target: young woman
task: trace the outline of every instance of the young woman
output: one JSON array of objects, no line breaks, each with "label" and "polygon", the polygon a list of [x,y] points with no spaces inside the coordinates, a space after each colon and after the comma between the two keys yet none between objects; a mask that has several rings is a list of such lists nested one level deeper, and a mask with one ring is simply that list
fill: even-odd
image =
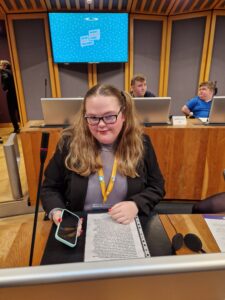
[{"label": "young woman", "polygon": [[61,215],[61,209],[66,208],[72,211],[90,210],[107,208],[111,217],[119,223],[127,224],[131,222],[138,213],[148,214],[164,196],[164,181],[157,162],[153,147],[148,137],[143,134],[136,115],[132,98],[129,94],[122,92],[110,85],[96,85],[88,91],[84,99],[82,107],[72,127],[64,130],[54,155],[45,171],[45,179],[43,183],[41,196],[44,209],[57,225]]}]

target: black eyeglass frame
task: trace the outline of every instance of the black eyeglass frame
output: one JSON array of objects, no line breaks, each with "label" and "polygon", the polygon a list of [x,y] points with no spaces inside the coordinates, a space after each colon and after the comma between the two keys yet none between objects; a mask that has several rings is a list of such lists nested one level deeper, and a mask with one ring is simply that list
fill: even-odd
[{"label": "black eyeglass frame", "polygon": [[[94,126],[98,125],[99,124],[101,120],[106,124],[115,124],[117,121],[117,119],[120,113],[123,109],[123,106],[121,106],[119,112],[117,114],[102,116],[104,117],[92,116],[84,116],[84,117],[89,125]],[[113,121],[107,121],[107,118],[112,118],[114,117]],[[96,124],[95,122],[91,123],[90,120],[93,120],[94,119],[96,120]]]}]

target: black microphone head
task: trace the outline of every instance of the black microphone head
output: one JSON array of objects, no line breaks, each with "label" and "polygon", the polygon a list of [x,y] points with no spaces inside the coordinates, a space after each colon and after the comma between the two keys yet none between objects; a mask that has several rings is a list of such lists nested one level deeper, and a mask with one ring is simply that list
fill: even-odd
[{"label": "black microphone head", "polygon": [[186,234],[184,238],[184,242],[187,247],[193,251],[197,252],[201,251],[202,247],[202,243],[200,239],[197,235],[190,233],[188,234]]},{"label": "black microphone head", "polygon": [[218,93],[217,82],[216,80],[214,83],[214,95],[216,95]]},{"label": "black microphone head", "polygon": [[45,163],[44,162],[47,156],[48,147],[49,139],[49,132],[42,132],[41,146],[40,151],[40,159],[41,163]]},{"label": "black microphone head", "polygon": [[174,251],[176,251],[180,249],[182,247],[184,239],[183,240],[183,235],[180,233],[178,233],[174,235],[172,239],[172,247]]}]

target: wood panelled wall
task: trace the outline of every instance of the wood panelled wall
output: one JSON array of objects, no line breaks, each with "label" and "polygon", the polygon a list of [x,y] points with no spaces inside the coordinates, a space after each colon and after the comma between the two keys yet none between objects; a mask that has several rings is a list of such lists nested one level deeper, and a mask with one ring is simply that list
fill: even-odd
[{"label": "wood panelled wall", "polygon": [[101,11],[114,12],[114,11],[138,14],[164,15],[166,16],[173,15],[217,9],[225,9],[225,0],[93,0],[89,1],[85,0],[15,0],[0,0],[0,6],[6,14],[13,13],[28,13],[52,11]]},{"label": "wood panelled wall", "polygon": [[[204,35],[200,60],[201,64],[199,68],[198,74],[195,74],[197,80],[194,89],[197,93],[197,86],[200,81],[211,79],[210,74],[213,52],[217,16],[225,16],[225,11],[215,11],[210,11],[172,16],[162,16],[135,14],[130,14],[129,47],[129,62],[112,69],[112,76],[115,80],[115,73],[118,72],[118,78],[121,83],[121,75],[124,79],[122,88],[129,91],[130,80],[136,70],[137,61],[134,47],[135,39],[135,22],[161,22],[161,32],[160,41],[161,41],[158,65],[159,66],[157,88],[154,92],[160,96],[168,96],[168,89],[170,69],[171,49],[173,49],[172,41],[174,24],[181,20],[186,20],[198,18],[204,18],[205,22],[203,35]],[[52,97],[63,97],[60,77],[61,79],[63,74],[61,73],[63,69],[53,62],[51,48],[48,23],[48,17],[47,13],[27,13],[25,14],[9,14],[5,16],[9,46],[10,48],[11,60],[15,77],[17,91],[18,95],[22,124],[24,124],[29,120],[27,115],[26,100],[24,94],[24,87],[27,83],[22,81],[21,68],[18,52],[18,47],[15,34],[15,20],[42,20],[44,23],[44,31],[50,80],[51,94]],[[88,64],[87,70],[86,83],[87,87],[91,87],[104,77],[104,66],[99,66],[95,64]],[[154,76],[154,69],[152,74],[150,66],[150,77]],[[142,31],[142,34],[147,36],[148,33]],[[71,95],[72,98],[81,95]],[[212,80],[220,80],[217,78],[212,78]],[[142,61],[142,56],[137,58]],[[110,65],[105,68],[110,69]],[[225,54],[223,58],[225,62]],[[185,91],[185,83],[183,88]],[[110,82],[110,75],[108,79]],[[151,88],[151,82],[149,82]],[[142,70],[137,71],[142,72]]]}]

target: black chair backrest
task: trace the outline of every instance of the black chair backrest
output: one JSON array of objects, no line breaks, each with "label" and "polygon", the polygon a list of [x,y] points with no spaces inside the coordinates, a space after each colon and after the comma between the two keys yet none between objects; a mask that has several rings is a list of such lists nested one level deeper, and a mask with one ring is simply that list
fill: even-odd
[{"label": "black chair backrest", "polygon": [[225,192],[223,192],[211,196],[195,204],[194,205],[192,209],[192,213],[221,213],[225,212]]}]

